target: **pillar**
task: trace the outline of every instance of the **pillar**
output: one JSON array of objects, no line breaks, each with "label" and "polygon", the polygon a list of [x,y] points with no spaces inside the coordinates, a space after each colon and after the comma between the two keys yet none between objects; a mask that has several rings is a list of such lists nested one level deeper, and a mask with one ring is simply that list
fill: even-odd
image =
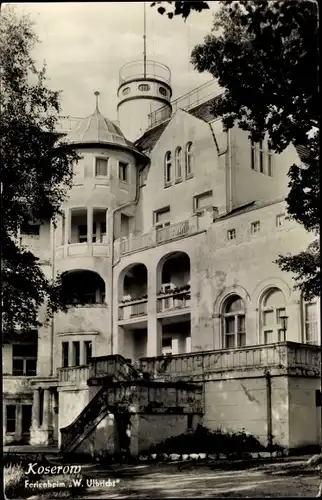
[{"label": "pillar", "polygon": [[43,409],[43,418],[42,425],[44,429],[47,429],[50,425],[50,417],[51,417],[50,413],[51,407],[50,402],[50,393],[48,388],[44,389]]},{"label": "pillar", "polygon": [[130,427],[129,425],[130,431],[130,453],[132,457],[137,457],[139,454],[139,417],[140,419],[139,414],[136,413],[131,415],[130,420]]},{"label": "pillar", "polygon": [[32,427],[39,427],[39,423],[40,401],[40,392],[38,388],[34,390],[33,397],[32,416]]},{"label": "pillar", "polygon": [[106,233],[104,237],[103,243],[107,243],[108,239],[108,224],[109,212],[107,208],[106,213],[106,218],[105,216],[106,222]]},{"label": "pillar", "polygon": [[71,243],[71,216],[72,214],[71,209],[67,208],[65,210],[65,218],[64,237],[64,245],[67,245]]},{"label": "pillar", "polygon": [[157,319],[157,273],[161,271],[154,268],[148,272],[148,303],[147,307],[148,317],[147,340],[147,356],[150,357],[160,356],[162,353],[162,325],[161,321]]},{"label": "pillar", "polygon": [[84,341],[80,340],[80,365],[85,365],[85,358],[84,345]]},{"label": "pillar", "polygon": [[93,209],[92,207],[88,207],[87,210],[87,242],[88,244],[92,244],[93,240]]}]

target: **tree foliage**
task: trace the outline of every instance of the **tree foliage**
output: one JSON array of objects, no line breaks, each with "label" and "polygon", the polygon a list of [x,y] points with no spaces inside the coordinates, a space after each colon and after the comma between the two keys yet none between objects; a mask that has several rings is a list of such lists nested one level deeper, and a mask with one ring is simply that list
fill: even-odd
[{"label": "tree foliage", "polygon": [[[317,4],[309,0],[303,0],[299,2],[274,0],[269,2],[239,1],[222,1],[220,9],[215,15],[212,33],[206,36],[203,44],[197,45],[192,51],[192,62],[197,71],[209,71],[223,89],[223,93],[216,101],[213,107],[214,116],[222,118],[226,130],[236,125],[245,130],[255,142],[267,136],[270,149],[279,154],[291,143],[306,153],[302,167],[290,166],[289,174],[288,214],[310,231],[317,233],[320,220],[319,151],[318,50],[318,27]],[[318,294],[320,280],[319,245],[316,241],[307,251],[298,255],[282,257],[277,261],[282,269],[294,272],[297,284],[307,300]]]},{"label": "tree foliage", "polygon": [[[191,11],[201,12],[202,10],[209,9],[208,3],[203,1],[196,1],[192,2],[188,1],[158,1],[151,3],[151,8],[159,4],[158,11],[162,16],[165,12],[170,20],[175,16],[180,15],[186,20],[189,15],[190,15]],[[172,11],[168,12],[164,5],[164,4],[168,4],[172,7]],[[166,6],[169,7],[169,5]]]},{"label": "tree foliage", "polygon": [[63,306],[60,297],[60,280],[52,280],[45,276],[38,258],[25,248],[21,247],[17,239],[19,228],[23,222],[40,223],[55,220],[60,211],[60,207],[72,182],[73,162],[77,161],[77,155],[71,150],[57,144],[57,138],[54,133],[60,110],[59,92],[51,90],[47,87],[45,64],[41,69],[37,68],[31,56],[32,51],[38,41],[33,30],[33,22],[26,16],[18,17],[12,7],[7,7],[1,11],[0,24],[0,108],[1,112],[0,137],[1,168],[0,172],[1,192],[1,231],[2,325],[4,330],[9,332],[18,328],[25,330],[39,327],[38,314],[39,307],[46,302],[48,315]]}]

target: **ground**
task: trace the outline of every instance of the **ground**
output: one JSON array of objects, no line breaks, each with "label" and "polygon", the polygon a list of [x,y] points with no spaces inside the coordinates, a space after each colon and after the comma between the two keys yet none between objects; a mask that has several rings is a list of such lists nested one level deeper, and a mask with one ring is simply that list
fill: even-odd
[{"label": "ground", "polygon": [[320,482],[319,473],[315,470],[306,470],[299,465],[296,467],[285,464],[273,464],[241,470],[214,470],[211,464],[180,463],[157,465],[140,465],[133,468],[126,468],[121,471],[100,470],[95,468],[83,471],[86,476],[97,480],[120,479],[119,483],[114,486],[90,486],[83,497],[89,500],[100,499],[148,498],[173,498],[240,497],[248,498],[255,497],[316,497]]}]

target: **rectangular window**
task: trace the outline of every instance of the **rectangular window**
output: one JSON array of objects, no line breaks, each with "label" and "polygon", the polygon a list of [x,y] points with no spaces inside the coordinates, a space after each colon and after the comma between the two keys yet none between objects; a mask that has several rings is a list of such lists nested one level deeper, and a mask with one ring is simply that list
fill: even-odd
[{"label": "rectangular window", "polygon": [[16,405],[6,405],[6,432],[9,433],[15,433],[16,431]]},{"label": "rectangular window", "polygon": [[69,365],[69,343],[67,342],[62,342],[62,366],[63,368],[67,368]]},{"label": "rectangular window", "polygon": [[254,142],[254,141],[251,140],[251,168],[252,170],[256,170],[256,146]]},{"label": "rectangular window", "polygon": [[256,222],[251,223],[251,232],[252,234],[259,233],[260,231],[260,221],[256,221]]},{"label": "rectangular window", "polygon": [[260,141],[259,146],[259,171],[262,173],[264,173],[264,152],[263,141]]},{"label": "rectangular window", "polygon": [[234,229],[230,229],[232,230],[228,230],[227,233],[227,238],[228,240],[232,240],[236,239],[236,230]]},{"label": "rectangular window", "polygon": [[273,331],[271,330],[266,330],[264,333],[264,343],[267,344],[271,344],[273,341],[272,336],[273,338]]},{"label": "rectangular window", "polygon": [[207,208],[211,207],[213,204],[213,195],[212,191],[208,191],[208,192],[203,193],[194,197],[194,210],[195,212],[202,211]]},{"label": "rectangular window", "polygon": [[279,325],[283,325],[283,322],[280,316],[285,317],[285,312],[286,312],[285,308],[279,308],[277,309],[276,310],[276,323]]},{"label": "rectangular window", "polygon": [[20,227],[20,234],[22,235],[35,236],[39,236],[40,234],[40,225],[35,223],[24,222]]},{"label": "rectangular window", "polygon": [[90,363],[92,356],[92,342],[90,341],[85,341],[84,344],[84,350],[85,360],[84,358],[85,365],[88,365]]},{"label": "rectangular window", "polygon": [[73,341],[72,345],[73,359],[73,366],[79,366],[80,364],[80,342],[78,341]]},{"label": "rectangular window", "polygon": [[128,164],[123,162],[119,162],[119,178],[121,181],[128,182]]},{"label": "rectangular window", "polygon": [[316,344],[318,339],[318,335],[317,312],[317,303],[308,303],[304,305],[304,312],[305,334],[305,341],[308,343]]},{"label": "rectangular window", "polygon": [[272,310],[268,310],[270,311],[264,311],[263,314],[263,322],[264,326],[272,326],[274,323],[274,311]]},{"label": "rectangular window", "polygon": [[37,368],[37,344],[13,344],[12,349],[12,374],[19,376],[35,376]]},{"label": "rectangular window", "polygon": [[285,218],[285,214],[280,214],[276,216],[276,226],[278,227],[282,227],[284,224]]},{"label": "rectangular window", "polygon": [[32,405],[22,405],[22,433],[29,433],[32,421]]},{"label": "rectangular window", "polygon": [[107,159],[99,158],[95,158],[95,176],[104,176],[104,177],[108,175],[108,161]]},{"label": "rectangular window", "polygon": [[163,208],[154,212],[154,225],[159,228],[161,227],[165,227],[170,225],[170,206]]}]

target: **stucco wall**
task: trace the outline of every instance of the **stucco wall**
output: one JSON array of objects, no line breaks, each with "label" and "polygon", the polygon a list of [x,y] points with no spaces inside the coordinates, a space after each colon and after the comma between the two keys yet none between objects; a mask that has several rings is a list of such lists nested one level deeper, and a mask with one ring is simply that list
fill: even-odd
[{"label": "stucco wall", "polygon": [[87,405],[89,401],[89,389],[77,390],[65,390],[59,390],[58,396],[59,400],[59,408],[58,423],[59,429],[63,428],[67,426],[73,422],[79,414]]},{"label": "stucco wall", "polygon": [[152,446],[170,437],[181,434],[187,431],[188,421],[187,415],[140,415],[139,420],[139,426],[138,449],[140,453],[147,450]]},{"label": "stucco wall", "polygon": [[114,421],[114,414],[107,414],[99,423],[95,429],[91,432],[77,448],[77,453],[84,453],[94,455],[105,453],[103,452],[112,454],[117,451],[116,447],[117,439],[115,431],[116,427]]},{"label": "stucco wall", "polygon": [[320,380],[317,378],[291,377],[288,379],[289,401],[289,427],[290,447],[303,446],[320,443],[321,427],[321,408],[315,406],[315,391],[320,388]]}]

